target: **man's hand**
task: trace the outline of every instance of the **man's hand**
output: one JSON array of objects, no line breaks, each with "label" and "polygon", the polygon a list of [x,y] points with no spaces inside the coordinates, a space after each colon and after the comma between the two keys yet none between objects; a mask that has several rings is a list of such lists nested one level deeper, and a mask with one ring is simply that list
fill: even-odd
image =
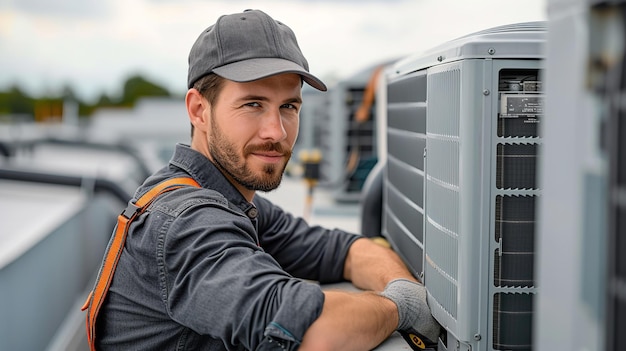
[{"label": "man's hand", "polygon": [[426,300],[426,291],[424,286],[418,283],[405,279],[397,279],[388,283],[381,295],[391,300],[397,305],[399,317],[398,331],[415,332],[428,339],[424,343],[436,344],[441,328],[437,321],[433,318]]}]

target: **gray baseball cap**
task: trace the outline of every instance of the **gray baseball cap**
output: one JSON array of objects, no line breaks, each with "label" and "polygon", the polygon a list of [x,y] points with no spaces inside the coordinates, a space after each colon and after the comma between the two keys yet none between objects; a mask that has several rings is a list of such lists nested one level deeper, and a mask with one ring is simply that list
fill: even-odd
[{"label": "gray baseball cap", "polygon": [[191,88],[198,79],[212,72],[226,79],[237,82],[248,82],[283,73],[298,73],[306,83],[319,90],[326,91],[327,87],[321,80],[309,73],[309,66],[300,49],[293,31],[287,26],[259,10],[247,10],[241,13],[221,16],[214,24],[202,32],[192,47],[189,55],[188,88]]}]

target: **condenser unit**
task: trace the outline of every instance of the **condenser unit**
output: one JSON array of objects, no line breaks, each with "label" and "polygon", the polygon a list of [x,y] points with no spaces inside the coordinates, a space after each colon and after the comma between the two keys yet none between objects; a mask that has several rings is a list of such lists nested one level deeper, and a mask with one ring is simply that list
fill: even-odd
[{"label": "condenser unit", "polygon": [[[378,69],[389,62],[369,67],[344,80],[340,81],[330,88],[327,94],[327,111],[316,119],[317,147],[322,151],[322,157],[320,168],[320,186],[332,189],[334,201],[343,202],[359,202],[363,185],[370,172],[378,161],[378,147],[376,135],[376,101],[366,97],[369,92],[373,94],[375,90],[368,91],[368,86],[372,85],[371,89],[375,88],[371,83]],[[365,118],[359,119],[356,114],[359,109],[366,111]]]},{"label": "condenser unit", "polygon": [[536,291],[534,262],[535,250],[535,209],[539,192],[536,174],[541,138],[538,128],[544,116],[544,97],[542,79],[543,48],[546,32],[544,22],[533,22],[498,27],[469,35],[447,43],[424,53],[408,57],[396,63],[387,73],[387,162],[383,179],[382,227],[384,235],[417,276],[423,278],[428,291],[428,300],[434,316],[446,328],[439,350],[531,350],[533,307]]},{"label": "condenser unit", "polygon": [[626,105],[622,102],[626,92],[626,28],[624,24],[626,1],[584,0],[563,1],[548,0],[550,29],[548,37],[546,67],[547,119],[542,129],[544,138],[539,178],[542,185],[542,195],[539,208],[538,244],[540,249],[537,262],[539,292],[536,305],[535,340],[536,351],[568,350],[598,350],[609,351],[626,350],[626,262],[624,254],[626,247]]}]

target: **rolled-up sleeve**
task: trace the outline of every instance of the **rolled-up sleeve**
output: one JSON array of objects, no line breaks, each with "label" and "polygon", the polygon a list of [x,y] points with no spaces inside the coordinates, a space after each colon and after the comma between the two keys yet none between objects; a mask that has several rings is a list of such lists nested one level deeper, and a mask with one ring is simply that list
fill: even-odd
[{"label": "rolled-up sleeve", "polygon": [[254,201],[259,211],[259,225],[260,241],[263,248],[275,258],[286,271],[297,277],[314,280],[323,283],[330,283],[342,281],[346,256],[352,243],[361,236],[336,229],[329,229],[318,226],[309,226],[303,219],[295,217],[258,195]]},{"label": "rolled-up sleeve", "polygon": [[246,216],[225,206],[206,204],[188,209],[173,219],[171,223],[160,235],[158,248],[160,281],[163,301],[171,318],[197,332],[223,341],[227,348],[236,348],[242,346],[248,349],[255,349],[270,338],[284,339],[293,347],[300,343],[305,332],[321,313],[324,300],[323,292],[317,284],[295,278],[288,274],[272,256],[256,245],[254,224]]}]

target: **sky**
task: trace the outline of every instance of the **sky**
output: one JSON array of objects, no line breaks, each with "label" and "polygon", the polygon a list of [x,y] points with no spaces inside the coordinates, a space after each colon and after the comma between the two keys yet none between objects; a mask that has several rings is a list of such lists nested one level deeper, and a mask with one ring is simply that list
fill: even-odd
[{"label": "sky", "polygon": [[199,34],[222,14],[235,13],[249,8],[260,9],[292,28],[296,34],[300,46],[309,63],[311,72],[329,84],[348,77],[375,64],[418,53],[460,36],[499,25],[547,19],[546,0],[256,0],[0,0],[0,91],[16,85],[30,94],[38,95],[59,93],[63,86],[70,86],[83,100],[95,100],[103,92],[113,96],[119,94],[124,81],[137,73],[175,93],[180,94],[186,92],[187,59],[190,48]]}]

